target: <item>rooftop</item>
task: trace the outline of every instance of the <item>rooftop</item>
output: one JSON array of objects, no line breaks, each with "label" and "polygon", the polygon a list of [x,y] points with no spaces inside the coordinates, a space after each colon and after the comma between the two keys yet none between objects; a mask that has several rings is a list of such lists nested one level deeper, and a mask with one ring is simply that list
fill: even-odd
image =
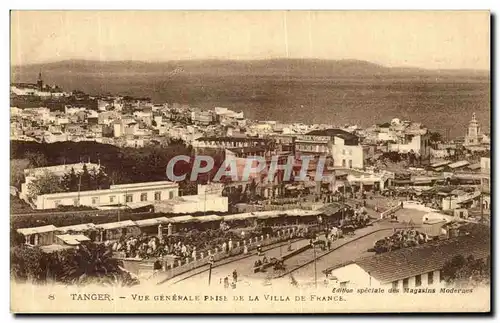
[{"label": "rooftop", "polygon": [[320,136],[324,136],[335,137],[333,136],[339,137],[345,140],[353,140],[358,139],[358,137],[346,131],[339,129],[327,129],[323,130],[314,130],[310,132],[309,132],[305,135]]},{"label": "rooftop", "polygon": [[489,235],[485,237],[481,237],[469,235],[422,245],[416,247],[400,249],[395,251],[363,258],[355,261],[355,263],[377,280],[381,282],[386,283],[411,277],[443,268],[446,262],[459,255],[466,257],[472,255],[476,258],[484,258],[490,255],[490,243]]},{"label": "rooftop", "polygon": [[201,137],[196,139],[196,141],[226,141],[243,142],[254,141],[263,142],[270,141],[267,139],[255,137]]}]

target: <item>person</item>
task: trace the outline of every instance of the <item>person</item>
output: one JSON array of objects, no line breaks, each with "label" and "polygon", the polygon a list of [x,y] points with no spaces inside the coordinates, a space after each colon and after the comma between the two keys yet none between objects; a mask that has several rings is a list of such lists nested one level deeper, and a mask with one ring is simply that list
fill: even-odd
[{"label": "person", "polygon": [[236,289],[236,283],[234,280],[231,284],[232,289]]},{"label": "person", "polygon": [[248,249],[247,245],[244,245],[244,254],[247,254],[248,253]]},{"label": "person", "polygon": [[331,248],[331,240],[327,240],[327,247],[329,251]]},{"label": "person", "polygon": [[226,290],[229,286],[229,280],[227,276],[224,278],[224,287]]},{"label": "person", "polygon": [[238,277],[237,273],[236,269],[235,269],[232,274],[233,278],[233,281],[236,282],[237,280],[237,275]]},{"label": "person", "polygon": [[260,245],[259,244],[257,248],[258,256],[261,256],[262,254],[262,249]]},{"label": "person", "polygon": [[288,251],[292,251],[292,247],[291,240],[288,240]]}]

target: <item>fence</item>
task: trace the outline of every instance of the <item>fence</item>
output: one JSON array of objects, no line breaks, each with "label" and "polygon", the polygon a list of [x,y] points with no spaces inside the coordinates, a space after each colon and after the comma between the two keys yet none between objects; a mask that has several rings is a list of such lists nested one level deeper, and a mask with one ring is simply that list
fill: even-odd
[{"label": "fence", "polygon": [[[227,252],[220,246],[205,252],[197,252],[194,257],[188,257],[177,259],[169,265],[166,260],[162,260],[162,278],[167,280],[200,267],[207,266],[211,260],[215,262],[228,258],[240,255],[244,255],[245,245],[248,253],[259,246],[264,247],[291,239],[295,237],[298,230],[297,226],[279,230],[273,236],[266,234],[256,237],[246,239],[232,243],[232,247],[228,248]],[[152,265],[155,260],[148,260],[126,259],[122,259],[126,269],[137,273],[141,279],[147,279],[152,277],[153,266]],[[229,240],[225,243],[229,246]]]},{"label": "fence", "polygon": [[403,208],[400,203],[399,204],[385,211],[380,214],[381,219],[385,218],[393,214],[399,210]]}]

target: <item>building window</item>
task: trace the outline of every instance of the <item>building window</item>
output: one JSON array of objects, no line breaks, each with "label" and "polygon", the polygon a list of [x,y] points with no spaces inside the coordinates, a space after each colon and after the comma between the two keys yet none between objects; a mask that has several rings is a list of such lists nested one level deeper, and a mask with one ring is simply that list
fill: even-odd
[{"label": "building window", "polygon": [[169,193],[169,199],[173,199],[174,197],[174,193],[175,192],[171,191]]},{"label": "building window", "polygon": [[349,168],[352,168],[352,160],[349,160]]},{"label": "building window", "polygon": [[428,285],[432,285],[434,281],[434,272],[429,272],[428,275]]},{"label": "building window", "polygon": [[409,280],[410,279],[406,278],[404,279],[403,280],[403,286],[404,290],[406,288],[408,288],[409,284]]},{"label": "building window", "polygon": [[415,287],[418,287],[422,285],[422,279],[421,275],[417,275],[415,278]]},{"label": "building window", "polygon": [[127,194],[126,196],[126,200],[127,204],[129,202],[133,202],[133,196],[131,194]]},{"label": "building window", "polygon": [[95,205],[99,203],[99,197],[92,197],[92,204]]},{"label": "building window", "polygon": [[140,201],[147,201],[147,193],[141,193],[140,197]]},{"label": "building window", "polygon": [[114,203],[115,201],[115,196],[110,196],[110,203]]},{"label": "building window", "polygon": [[160,201],[161,199],[161,192],[155,192],[154,195],[154,200],[156,201]]},{"label": "building window", "polygon": [[342,167],[346,167],[346,161],[344,158],[342,161]]},{"label": "building window", "polygon": [[393,283],[392,281],[392,289],[397,289],[398,287],[398,281],[394,281]]}]

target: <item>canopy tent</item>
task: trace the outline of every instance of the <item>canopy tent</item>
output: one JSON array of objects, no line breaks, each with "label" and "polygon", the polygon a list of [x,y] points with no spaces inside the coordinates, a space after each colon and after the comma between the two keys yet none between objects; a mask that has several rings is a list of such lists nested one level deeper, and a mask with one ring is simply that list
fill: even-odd
[{"label": "canopy tent", "polygon": [[264,219],[275,218],[279,217],[283,215],[283,211],[263,211],[259,212],[255,212],[253,213],[257,218],[258,219]]},{"label": "canopy tent", "polygon": [[65,244],[73,246],[79,245],[82,242],[89,241],[91,240],[87,237],[83,235],[75,235],[65,234],[63,235],[56,235],[56,237],[62,240]]},{"label": "canopy tent", "polygon": [[17,229],[17,232],[21,234],[26,235],[38,234],[56,231],[58,229],[53,225],[46,225],[46,226],[27,228],[23,228]]},{"label": "canopy tent", "polygon": [[126,220],[124,221],[107,223],[96,225],[96,228],[99,228],[105,230],[110,230],[124,228],[129,227],[136,226],[136,223],[130,220]]},{"label": "canopy tent", "polygon": [[156,218],[148,219],[138,220],[134,222],[140,227],[154,226],[157,225],[169,223],[171,222],[170,219],[169,219],[165,217],[160,217]]},{"label": "canopy tent", "polygon": [[235,214],[223,216],[223,220],[226,221],[234,221],[241,220],[252,219],[256,218],[256,215],[252,213],[238,213],[240,214]]},{"label": "canopy tent", "polygon": [[322,214],[322,212],[318,211],[305,210],[299,209],[290,209],[292,210],[288,210],[284,211],[285,215],[288,216],[297,216],[301,217],[312,216],[317,216]]},{"label": "canopy tent", "polygon": [[186,223],[195,222],[199,221],[194,217],[190,215],[182,215],[184,216],[180,216],[169,218],[169,219],[171,223]]},{"label": "canopy tent", "polygon": [[197,217],[195,218],[198,222],[202,223],[209,222],[222,221],[223,219],[223,217],[213,214],[211,215],[209,215]]},{"label": "canopy tent", "polygon": [[72,231],[77,232],[83,232],[92,230],[96,229],[96,226],[92,223],[87,223],[83,224],[80,224],[62,227],[57,228],[57,231],[62,232],[68,232]]}]

